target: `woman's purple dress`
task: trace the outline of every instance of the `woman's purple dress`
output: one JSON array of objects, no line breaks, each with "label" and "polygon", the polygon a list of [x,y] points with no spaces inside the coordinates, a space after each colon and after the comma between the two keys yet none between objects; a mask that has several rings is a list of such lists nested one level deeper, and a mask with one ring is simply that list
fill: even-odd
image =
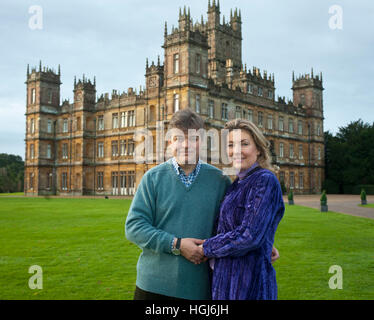
[{"label": "woman's purple dress", "polygon": [[274,236],[278,225],[283,216],[285,209],[280,185],[276,177],[271,171],[258,167],[257,161],[246,173],[246,177],[241,180],[237,179],[229,188],[221,205],[217,231],[217,235],[207,240],[203,246],[205,255],[210,258],[215,258],[212,285],[212,300],[273,300],[277,299],[276,273],[271,263],[271,254],[274,241]]}]

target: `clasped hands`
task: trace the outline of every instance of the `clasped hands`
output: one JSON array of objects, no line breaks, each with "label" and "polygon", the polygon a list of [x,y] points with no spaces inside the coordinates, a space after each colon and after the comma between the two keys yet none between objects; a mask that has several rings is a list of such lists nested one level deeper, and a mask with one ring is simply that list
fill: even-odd
[{"label": "clasped hands", "polygon": [[[199,264],[207,261],[208,259],[204,254],[203,246],[202,246],[205,241],[205,240],[198,239],[194,238],[183,238],[181,241],[180,251],[182,256],[186,258],[188,260],[195,264]],[[271,263],[273,263],[277,260],[279,259],[279,254],[278,250],[274,247],[272,249],[271,259]]]}]

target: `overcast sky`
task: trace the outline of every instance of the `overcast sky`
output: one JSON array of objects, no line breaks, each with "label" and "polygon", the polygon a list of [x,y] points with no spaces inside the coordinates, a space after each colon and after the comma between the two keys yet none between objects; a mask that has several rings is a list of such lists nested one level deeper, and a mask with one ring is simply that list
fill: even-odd
[{"label": "overcast sky", "polygon": [[[189,6],[194,21],[200,20],[202,13],[206,21],[208,0],[164,0],[142,1],[128,0],[52,1],[0,0],[0,153],[9,153],[24,156],[26,73],[27,64],[38,67],[40,59],[44,65],[56,69],[60,63],[62,78],[61,97],[72,101],[74,76],[81,77],[83,73],[89,78],[96,76],[98,95],[115,89],[122,92],[131,87],[144,86],[145,59],[157,61],[157,54],[163,59],[163,43],[164,25],[167,20],[170,31],[172,25],[178,26],[179,6]],[[221,14],[229,20],[230,8],[241,8],[243,24],[243,61],[250,69],[254,66],[275,74],[276,95],[292,98],[292,74],[309,73],[313,66],[315,74],[323,71],[325,130],[336,133],[338,128],[360,118],[371,124],[374,120],[374,65],[374,1],[280,0],[221,0]],[[33,14],[28,11],[32,5],[39,5],[43,11],[43,29],[32,30],[29,26],[29,21]],[[342,17],[336,10],[329,13],[329,8],[337,4],[342,10]],[[343,29],[338,28],[341,20]]]}]

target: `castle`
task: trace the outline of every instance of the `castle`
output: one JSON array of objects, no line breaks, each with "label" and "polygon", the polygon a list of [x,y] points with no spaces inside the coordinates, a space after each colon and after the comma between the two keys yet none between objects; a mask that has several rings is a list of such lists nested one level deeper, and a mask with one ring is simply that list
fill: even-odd
[{"label": "castle", "polygon": [[126,93],[113,90],[111,96],[107,93],[97,96],[95,79],[74,79],[74,102],[60,101],[61,72],[44,67],[27,68],[27,92],[25,154],[25,195],[133,195],[144,173],[157,163],[135,163],[134,152],[137,143],[134,139],[135,129],[146,128],[154,132],[158,123],[167,124],[175,111],[185,108],[191,108],[201,115],[207,128],[221,129],[226,121],[235,118],[243,118],[254,122],[263,132],[271,144],[272,161],[280,168],[276,174],[286,187],[299,194],[320,192],[324,176],[323,96],[322,75],[306,74],[292,78],[293,101],[289,101],[279,96],[276,100],[274,75],[254,67],[250,71],[242,61],[242,22],[240,10],[231,11],[230,20],[221,19],[220,4],[209,0],[207,21],[193,22],[189,9],[179,9],[179,28],[169,28],[165,22],[164,39],[164,62],[146,62],[145,87],[137,91],[130,87]]}]

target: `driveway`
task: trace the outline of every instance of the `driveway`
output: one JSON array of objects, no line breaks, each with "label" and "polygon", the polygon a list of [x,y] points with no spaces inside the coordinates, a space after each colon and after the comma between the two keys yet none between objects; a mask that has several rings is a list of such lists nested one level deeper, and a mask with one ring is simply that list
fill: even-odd
[{"label": "driveway", "polygon": [[[374,219],[374,208],[364,207],[360,207],[361,201],[359,195],[327,195],[328,205],[328,210],[345,214],[356,216],[369,218]],[[320,199],[321,195],[294,195],[294,201],[295,205],[299,205],[313,208],[320,209]],[[374,195],[367,195],[367,203],[374,203]],[[288,203],[287,195],[283,197],[285,203]]]}]

